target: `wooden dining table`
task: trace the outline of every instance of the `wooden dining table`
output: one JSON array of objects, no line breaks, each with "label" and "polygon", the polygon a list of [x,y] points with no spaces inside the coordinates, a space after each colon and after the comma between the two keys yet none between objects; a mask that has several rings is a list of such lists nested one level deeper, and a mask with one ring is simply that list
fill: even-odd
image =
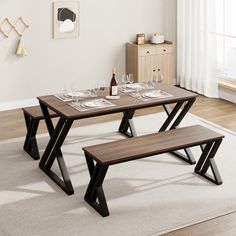
[{"label": "wooden dining table", "polygon": [[[177,128],[195,101],[197,96],[197,94],[172,85],[162,84],[160,89],[165,92],[172,95],[164,98],[154,98],[143,101],[126,93],[119,91],[120,99],[116,100],[108,100],[114,105],[111,106],[80,111],[73,107],[70,103],[60,100],[56,95],[40,96],[38,98],[50,137],[50,139],[39,163],[40,169],[46,174],[65,192],[69,195],[73,194],[74,190],[69,175],[61,148],[74,121],[91,117],[95,117],[109,114],[120,113],[124,113],[119,128],[119,132],[130,138],[137,136],[137,133],[133,121],[133,117],[136,110],[151,107],[162,106],[167,114],[167,117],[160,128],[153,127],[153,133]],[[196,164],[195,160],[190,150],[185,148],[185,153],[175,152],[170,153],[182,159],[190,164]],[[49,112],[50,110],[54,111],[59,117],[57,124],[54,127]],[[51,168],[55,160],[57,160],[61,174],[61,177],[56,174]],[[98,97],[105,99],[109,92],[108,87],[103,91],[98,91]]]}]

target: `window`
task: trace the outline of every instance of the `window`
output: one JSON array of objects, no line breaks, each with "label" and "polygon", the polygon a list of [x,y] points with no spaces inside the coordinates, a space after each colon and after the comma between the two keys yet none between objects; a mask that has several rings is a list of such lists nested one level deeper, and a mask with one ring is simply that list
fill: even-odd
[{"label": "window", "polygon": [[215,14],[216,22],[215,32],[217,40],[216,39],[217,45],[217,65],[218,71],[220,75],[232,80],[236,81],[236,0],[216,0],[216,16]]}]

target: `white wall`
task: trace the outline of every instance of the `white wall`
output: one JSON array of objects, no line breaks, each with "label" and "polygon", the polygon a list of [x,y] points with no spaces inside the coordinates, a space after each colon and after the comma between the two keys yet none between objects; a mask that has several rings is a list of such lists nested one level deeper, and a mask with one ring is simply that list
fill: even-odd
[{"label": "white wall", "polygon": [[14,54],[18,37],[14,34],[11,34],[10,38],[6,39],[0,35],[0,108],[5,109],[12,107],[27,105],[27,101],[40,95],[60,92],[65,82],[76,82],[78,88],[85,88],[93,85],[97,80],[106,81],[110,80],[112,67],[116,66],[118,75],[124,73],[125,69],[125,44],[127,41],[134,40],[136,33],[149,33],[158,31],[166,33],[167,39],[174,40],[176,37],[175,24],[174,20],[176,8],[174,0],[80,0],[80,35],[78,39],[53,40],[52,35],[52,5],[53,1],[11,0],[0,0],[0,23],[6,16],[13,20],[22,15],[30,26],[25,35],[25,45],[29,56],[21,59],[17,58]]},{"label": "white wall", "polygon": [[174,57],[175,61],[174,66],[175,66],[174,71],[175,71],[174,76],[176,79],[177,70],[176,72],[177,66],[176,68],[177,52],[177,10],[177,0],[165,0],[165,2],[163,5],[163,31],[166,38],[174,43]]}]

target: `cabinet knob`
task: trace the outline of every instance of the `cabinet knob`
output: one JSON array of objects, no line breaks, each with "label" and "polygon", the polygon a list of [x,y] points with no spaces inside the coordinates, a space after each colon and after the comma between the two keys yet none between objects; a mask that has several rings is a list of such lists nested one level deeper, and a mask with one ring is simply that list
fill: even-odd
[{"label": "cabinet knob", "polygon": [[165,52],[166,52],[166,49],[162,50]]},{"label": "cabinet knob", "polygon": [[160,71],[160,69],[157,70]]},{"label": "cabinet knob", "polygon": [[146,52],[149,53],[149,51]]},{"label": "cabinet knob", "polygon": [[153,73],[154,72],[157,70],[153,69]]}]

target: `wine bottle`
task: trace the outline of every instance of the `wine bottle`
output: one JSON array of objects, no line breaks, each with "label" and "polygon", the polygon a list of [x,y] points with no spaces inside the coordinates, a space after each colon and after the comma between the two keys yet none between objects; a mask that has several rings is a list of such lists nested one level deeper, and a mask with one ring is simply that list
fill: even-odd
[{"label": "wine bottle", "polygon": [[113,73],[112,78],[110,82],[110,96],[117,96],[118,94],[118,87],[117,82],[115,76],[115,68],[113,68],[112,75]]}]

